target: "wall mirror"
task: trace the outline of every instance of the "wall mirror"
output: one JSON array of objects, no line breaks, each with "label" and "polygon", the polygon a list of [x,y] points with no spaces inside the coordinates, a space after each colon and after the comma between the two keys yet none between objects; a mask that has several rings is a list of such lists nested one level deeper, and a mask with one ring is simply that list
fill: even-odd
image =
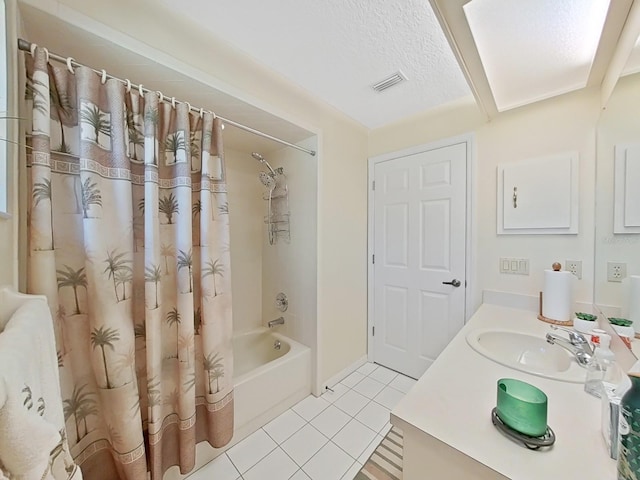
[{"label": "wall mirror", "polygon": [[633,180],[640,170],[640,41],[635,46],[605,108],[601,114],[596,131],[596,167],[595,248],[594,302],[605,316],[628,316],[632,296],[630,292],[630,275],[640,275],[640,229],[634,225],[634,208],[640,208],[633,200],[640,195],[640,179]]}]

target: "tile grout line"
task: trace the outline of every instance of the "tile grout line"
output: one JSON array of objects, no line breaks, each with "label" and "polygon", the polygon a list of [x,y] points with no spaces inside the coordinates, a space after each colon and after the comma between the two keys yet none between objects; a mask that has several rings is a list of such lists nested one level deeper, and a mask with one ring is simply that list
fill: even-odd
[{"label": "tile grout line", "polygon": [[[348,389],[339,397],[332,401],[322,399],[329,404],[323,408],[315,415],[308,420],[293,409],[293,408],[305,399],[302,400],[290,408],[294,413],[304,420],[304,424],[290,435],[279,442],[268,433],[264,426],[260,428],[276,446],[250,466],[244,473],[240,473],[239,469],[228,454],[224,452],[228,459],[239,474],[238,480],[243,479],[245,474],[277,449],[280,448],[291,461],[300,468],[293,473],[291,477],[301,470],[306,474],[303,466],[309,463],[318,453],[323,448],[329,443],[331,443],[348,457],[354,461],[344,473],[343,476],[352,468],[355,463],[359,463],[358,458],[355,458],[332,440],[347,426],[351,420],[355,420],[360,424],[374,433],[374,438],[369,442],[365,448],[358,456],[359,458],[376,439],[381,433],[386,427],[388,422],[378,431],[376,431],[355,417],[372,402],[381,407],[391,411],[389,408],[374,399],[387,387],[405,396],[406,393],[390,385],[398,376],[408,377],[398,372],[387,384],[369,376],[379,368],[387,368],[379,365],[373,364],[377,367],[366,375],[356,370],[352,373],[358,373],[364,377],[351,386],[342,383],[344,379],[335,385],[339,384]],[[302,465],[299,465],[281,445],[305,427],[306,425],[310,426],[328,440]],[[311,422],[320,415],[332,406],[332,405],[350,418],[336,433],[329,437],[315,427]],[[350,390],[367,399],[367,402],[353,415],[345,411],[334,403],[348,393]],[[371,397],[367,396],[353,388],[367,378],[380,384],[384,387]],[[313,398],[322,398],[326,391],[319,397]]]}]

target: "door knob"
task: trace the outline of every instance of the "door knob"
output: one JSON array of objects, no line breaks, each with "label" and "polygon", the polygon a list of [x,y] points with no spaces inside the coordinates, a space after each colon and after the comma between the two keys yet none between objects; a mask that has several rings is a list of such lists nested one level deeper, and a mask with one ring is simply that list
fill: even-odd
[{"label": "door knob", "polygon": [[461,284],[460,280],[456,279],[451,280],[453,281],[447,282],[442,282],[442,284],[449,285],[451,285],[456,288],[461,286]]}]

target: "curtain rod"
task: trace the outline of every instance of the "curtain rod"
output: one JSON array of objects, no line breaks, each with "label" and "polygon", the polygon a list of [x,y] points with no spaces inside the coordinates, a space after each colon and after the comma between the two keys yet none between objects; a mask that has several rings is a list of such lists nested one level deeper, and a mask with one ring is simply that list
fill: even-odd
[{"label": "curtain rod", "polygon": [[[136,85],[132,83],[127,79],[122,79],[107,73],[105,70],[98,70],[80,63],[69,57],[64,57],[49,51],[45,49],[48,59],[67,64],[69,68],[74,67],[85,67],[89,68],[96,73],[107,78],[118,80],[129,87],[136,89],[142,92],[150,92],[157,93],[162,101],[166,99],[176,103],[183,103],[188,105],[191,111],[197,112],[206,111],[206,110],[191,106],[188,102],[175,100],[175,98],[166,96],[160,92],[153,91],[141,85]],[[211,112],[215,117],[219,118],[225,123],[245,131],[304,152],[312,156],[316,156],[316,151],[304,148],[250,127],[239,123]],[[19,38],[18,43],[19,50],[31,53],[37,45],[23,39]]]}]

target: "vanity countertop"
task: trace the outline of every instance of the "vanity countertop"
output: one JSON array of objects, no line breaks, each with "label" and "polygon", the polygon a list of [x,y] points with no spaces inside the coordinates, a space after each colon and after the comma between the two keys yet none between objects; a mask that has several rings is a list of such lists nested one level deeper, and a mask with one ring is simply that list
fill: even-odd
[{"label": "vanity countertop", "polygon": [[[616,478],[616,462],[609,458],[601,433],[600,400],[585,393],[582,384],[566,383],[521,372],[493,362],[475,351],[467,344],[466,336],[471,330],[491,328],[505,329],[544,337],[550,326],[538,320],[534,312],[483,304],[410,391],[391,412],[391,423],[402,429],[408,429],[434,437],[467,456],[509,478],[528,480],[544,478],[555,479],[593,479],[604,480]],[[534,452],[508,439],[491,424],[490,413],[496,403],[496,381],[503,377],[515,378],[535,385],[548,395],[548,425],[555,431],[556,443],[552,448]]]}]

